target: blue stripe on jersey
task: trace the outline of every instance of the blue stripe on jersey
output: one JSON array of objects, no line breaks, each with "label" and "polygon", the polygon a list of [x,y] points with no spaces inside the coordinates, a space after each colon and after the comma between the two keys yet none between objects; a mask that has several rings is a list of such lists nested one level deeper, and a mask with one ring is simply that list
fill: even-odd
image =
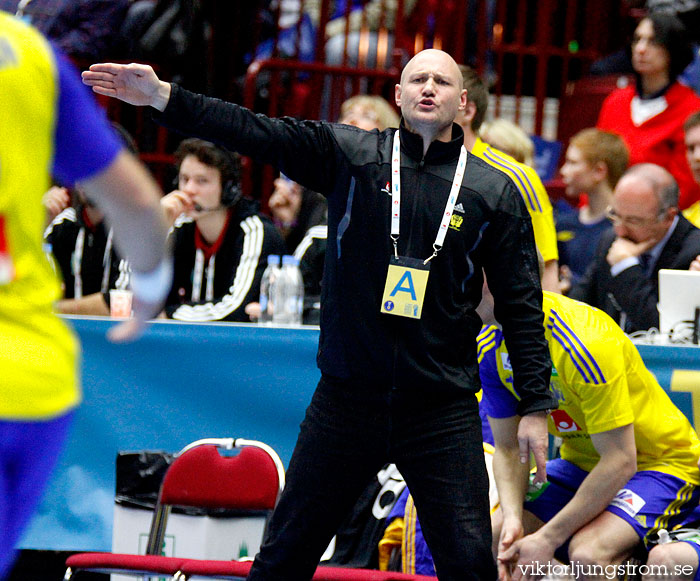
[{"label": "blue stripe on jersey", "polygon": [[342,238],[350,223],[355,187],[355,179],[354,176],[351,180],[348,197],[346,205],[346,211],[338,226],[336,239],[337,255],[339,260],[341,257],[341,244]]},{"label": "blue stripe on jersey", "polygon": [[[552,331],[553,338],[556,339],[570,356],[572,361],[586,381],[593,384],[606,383],[605,379],[597,363],[589,351],[575,334],[554,310],[550,312],[557,321],[549,320],[548,326]],[[582,370],[581,365],[586,368],[587,373]]]},{"label": "blue stripe on jersey", "polygon": [[558,342],[569,355],[574,365],[587,383],[598,383],[593,379],[591,378],[581,366],[577,360],[570,342],[568,338],[564,335],[557,335],[553,328],[553,324],[548,324],[549,328],[552,329],[552,338]]},{"label": "blue stripe on jersey", "polygon": [[520,184],[520,188],[527,198],[531,210],[542,212],[542,208],[533,186],[526,174],[522,169],[514,165],[508,160],[496,154],[491,148],[487,148],[484,153],[485,157],[492,161],[496,166],[501,168],[515,179]]},{"label": "blue stripe on jersey", "polygon": [[476,249],[482,240],[485,229],[490,225],[490,221],[486,221],[481,227],[477,236],[474,244],[467,253],[466,257],[468,266],[468,272],[467,276],[464,280],[462,286],[463,292],[466,288],[466,283],[470,280],[474,273],[474,266],[470,256]]},{"label": "blue stripe on jersey", "polygon": [[568,325],[553,308],[550,313],[555,317],[562,327],[566,330],[569,335],[578,345],[581,352],[585,357],[591,366],[595,369],[594,374],[601,383],[606,383],[606,380],[596,360],[589,350]]},{"label": "blue stripe on jersey", "polygon": [[606,383],[606,380],[594,357],[588,349],[569,326],[553,308],[551,313],[557,320],[562,327],[577,345],[580,351],[594,370],[593,374],[597,375],[597,379],[602,383]]}]

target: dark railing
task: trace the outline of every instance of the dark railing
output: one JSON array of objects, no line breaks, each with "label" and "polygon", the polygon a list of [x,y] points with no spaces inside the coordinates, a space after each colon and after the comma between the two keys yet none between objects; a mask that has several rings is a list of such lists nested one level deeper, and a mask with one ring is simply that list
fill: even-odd
[{"label": "dark railing", "polygon": [[[308,29],[309,20],[296,19],[285,32],[280,25],[280,11],[270,13],[262,0],[239,3],[228,0],[196,0],[203,3],[212,29],[202,66],[212,78],[206,84],[211,94],[240,102],[263,114],[336,119],[341,101],[355,93],[379,94],[393,102],[393,85],[403,64],[417,51],[431,47],[445,49],[459,62],[471,64],[490,82],[494,105],[491,115],[511,117],[528,132],[551,139],[567,140],[573,130],[595,123],[595,106],[578,108],[575,95],[590,93],[592,82],[585,79],[578,93],[576,86],[594,60],[625,45],[633,17],[622,0],[347,0],[345,10],[339,17],[349,21],[353,5],[378,8],[377,16],[371,23],[365,12],[360,13],[359,30],[377,33],[379,58],[369,59],[360,54],[357,64],[351,66],[349,26],[345,26],[341,44],[344,49],[339,66],[328,65],[326,26],[333,16],[334,0],[319,0],[316,28]],[[176,142],[162,130],[150,128],[143,115],[129,112],[129,108],[107,103],[111,117],[126,124],[142,148],[142,158],[155,169],[162,183]],[[246,192],[266,200],[270,185],[268,177],[260,184],[248,175]],[[254,58],[264,40],[271,46],[266,57]],[[296,31],[296,38],[282,47],[282,38]],[[311,0],[299,0],[301,11],[311,5]],[[301,39],[311,42],[311,57],[301,49],[310,49]],[[168,63],[168,71],[177,64]]]}]

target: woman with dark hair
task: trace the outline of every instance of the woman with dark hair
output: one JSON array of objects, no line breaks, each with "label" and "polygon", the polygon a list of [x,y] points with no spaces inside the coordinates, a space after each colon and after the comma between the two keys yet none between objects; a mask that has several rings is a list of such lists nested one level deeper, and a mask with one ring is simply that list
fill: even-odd
[{"label": "woman with dark hair", "polygon": [[691,89],[678,81],[678,76],[693,59],[693,51],[684,26],[675,15],[655,12],[641,20],[635,31],[631,48],[632,63],[636,79],[636,84],[613,91],[604,101],[597,124],[598,128],[619,134],[626,142],[630,150],[630,165],[642,162],[656,163],[666,168],[678,182],[681,192],[680,207],[684,209],[700,198],[700,188],[695,182],[686,160],[683,129],[683,123],[691,113],[700,109],[700,97]]}]

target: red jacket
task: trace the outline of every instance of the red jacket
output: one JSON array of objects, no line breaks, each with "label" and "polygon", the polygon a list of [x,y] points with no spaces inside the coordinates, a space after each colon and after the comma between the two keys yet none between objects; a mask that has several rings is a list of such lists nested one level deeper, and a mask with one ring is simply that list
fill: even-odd
[{"label": "red jacket", "polygon": [[604,101],[597,124],[598,128],[619,134],[626,142],[630,150],[630,165],[643,162],[655,163],[667,169],[677,180],[680,190],[680,208],[683,209],[700,199],[700,187],[694,180],[686,160],[683,128],[683,124],[690,114],[700,109],[700,98],[693,90],[678,82],[674,82],[665,94],[668,105],[664,111],[636,126],[631,119],[631,102],[636,93],[634,85],[613,91]]}]

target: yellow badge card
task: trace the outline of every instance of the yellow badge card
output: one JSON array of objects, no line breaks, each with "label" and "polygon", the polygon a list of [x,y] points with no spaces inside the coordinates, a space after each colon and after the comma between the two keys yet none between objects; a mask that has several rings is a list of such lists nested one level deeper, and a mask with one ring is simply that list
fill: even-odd
[{"label": "yellow badge card", "polygon": [[421,318],[422,310],[429,273],[429,264],[425,265],[422,260],[405,257],[392,257],[389,265],[382,302],[381,312],[388,314],[417,319]]}]

